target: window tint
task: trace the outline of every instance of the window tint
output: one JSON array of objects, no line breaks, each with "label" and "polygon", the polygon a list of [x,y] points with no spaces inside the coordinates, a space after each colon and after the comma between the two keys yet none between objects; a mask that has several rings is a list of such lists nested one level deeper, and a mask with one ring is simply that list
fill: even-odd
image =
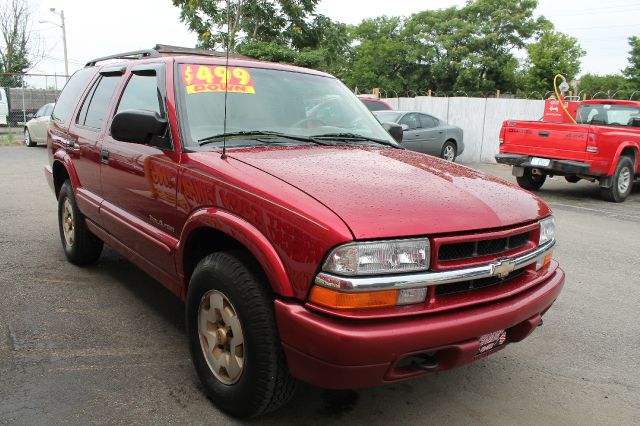
[{"label": "window tint", "polygon": [[107,110],[116,88],[120,81],[121,76],[102,76],[96,83],[86,98],[82,108],[78,117],[78,124],[95,129],[101,129],[106,116]]},{"label": "window tint", "polygon": [[153,75],[151,76],[133,74],[128,83],[124,91],[116,112],[132,109],[156,112],[162,116],[163,112],[160,103],[160,96],[157,85],[157,77]]},{"label": "window tint", "polygon": [[422,128],[432,128],[437,126],[438,124],[437,120],[432,117],[425,115],[421,114],[419,117],[420,123]]},{"label": "window tint", "polygon": [[65,86],[57,101],[52,115],[52,119],[63,123],[67,121],[73,112],[77,100],[87,83],[96,70],[92,68],[85,68],[73,74]]},{"label": "window tint", "polygon": [[408,126],[409,129],[416,129],[420,127],[419,124],[416,114],[406,114],[401,120],[400,124],[404,124]]},{"label": "window tint", "polygon": [[371,111],[381,111],[390,109],[386,106],[386,105],[381,102],[366,100],[361,100],[366,107]]}]

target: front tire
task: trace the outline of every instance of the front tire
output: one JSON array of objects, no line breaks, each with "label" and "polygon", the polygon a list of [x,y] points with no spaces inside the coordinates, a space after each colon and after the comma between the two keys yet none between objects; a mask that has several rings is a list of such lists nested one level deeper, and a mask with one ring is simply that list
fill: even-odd
[{"label": "front tire", "polygon": [[626,155],[620,158],[613,175],[612,184],[610,188],[600,188],[602,198],[608,201],[615,202],[623,202],[628,197],[632,190],[634,178],[634,163],[632,159]]},{"label": "front tire", "polygon": [[86,226],[84,217],[77,207],[75,200],[71,183],[68,179],[62,186],[59,194],[58,203],[58,212],[59,230],[64,252],[68,260],[72,263],[80,266],[89,264],[95,262],[99,257],[103,248],[103,242],[90,232]]},{"label": "front tire", "polygon": [[252,417],[279,408],[291,399],[297,387],[297,381],[289,374],[277,329],[274,311],[274,299],[260,269],[250,257],[241,252],[217,252],[209,255],[202,259],[193,272],[189,286],[186,304],[186,326],[193,363],[207,395],[220,409],[234,416],[243,418]]},{"label": "front tire", "polygon": [[29,147],[33,147],[37,145],[32,139],[30,135],[29,129],[25,127],[24,130],[24,142],[25,146]]},{"label": "front tire", "polygon": [[441,158],[447,160],[445,161],[455,162],[455,159],[457,155],[457,149],[456,144],[452,141],[447,141],[443,146],[441,153]]},{"label": "front tire", "polygon": [[525,168],[524,173],[522,177],[516,177],[518,185],[524,189],[531,191],[536,191],[540,189],[543,185],[546,179],[546,175],[542,174],[533,174],[531,168]]}]

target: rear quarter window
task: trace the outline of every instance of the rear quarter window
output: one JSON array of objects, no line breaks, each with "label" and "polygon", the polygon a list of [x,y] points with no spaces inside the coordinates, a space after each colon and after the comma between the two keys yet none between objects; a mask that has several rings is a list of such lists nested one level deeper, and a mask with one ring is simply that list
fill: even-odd
[{"label": "rear quarter window", "polygon": [[57,101],[54,109],[52,113],[51,118],[56,121],[62,123],[66,123],[72,115],[78,100],[81,94],[89,81],[96,71],[95,68],[85,68],[73,74],[65,86]]},{"label": "rear quarter window", "polygon": [[380,102],[365,100],[361,100],[366,107],[371,111],[382,111],[390,109],[384,104]]}]

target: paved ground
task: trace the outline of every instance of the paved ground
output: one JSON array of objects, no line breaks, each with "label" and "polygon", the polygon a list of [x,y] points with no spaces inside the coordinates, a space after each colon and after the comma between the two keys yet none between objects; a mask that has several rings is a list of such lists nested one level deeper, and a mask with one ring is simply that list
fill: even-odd
[{"label": "paved ground", "polygon": [[[47,158],[44,148],[0,147],[0,424],[131,424],[218,424],[236,423],[214,408],[203,396],[189,359],[183,327],[183,307],[172,295],[110,249],[105,252],[97,265],[82,269],[67,264],[60,247],[55,218],[56,205],[41,172]],[[563,294],[545,318],[545,324],[528,339],[474,365],[401,384],[357,391],[333,392],[305,386],[289,406],[260,420],[266,424],[599,424],[640,424],[640,273],[640,185],[623,205],[599,201],[596,186],[553,180],[540,195],[552,204],[560,225],[557,254],[569,277]],[[512,180],[506,167],[480,165],[480,169]]]}]

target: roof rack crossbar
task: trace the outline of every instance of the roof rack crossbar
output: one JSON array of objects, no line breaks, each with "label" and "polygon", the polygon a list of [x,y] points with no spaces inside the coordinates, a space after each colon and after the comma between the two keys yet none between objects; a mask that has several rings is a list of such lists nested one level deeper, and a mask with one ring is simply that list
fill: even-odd
[{"label": "roof rack crossbar", "polygon": [[99,62],[111,59],[124,59],[147,58],[158,57],[162,56],[157,50],[153,49],[143,49],[145,50],[140,50],[128,52],[120,53],[103,57],[97,58],[90,61],[85,64],[86,67],[95,66]]}]

